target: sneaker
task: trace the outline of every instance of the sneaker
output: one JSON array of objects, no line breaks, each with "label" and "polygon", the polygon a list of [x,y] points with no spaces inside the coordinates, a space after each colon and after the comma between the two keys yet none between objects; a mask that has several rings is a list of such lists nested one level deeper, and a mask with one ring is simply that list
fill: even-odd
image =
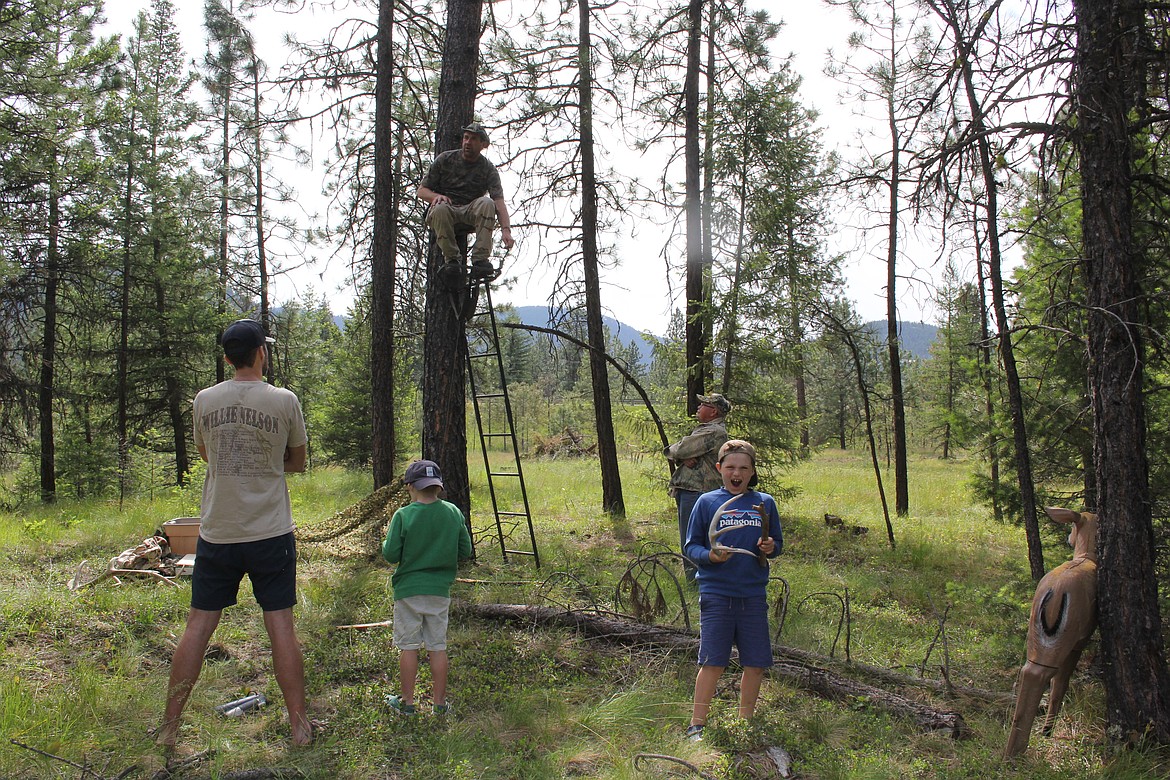
[{"label": "sneaker", "polygon": [[415,705],[405,703],[401,697],[397,695],[387,695],[385,700],[387,705],[394,711],[400,715],[407,716],[413,716],[417,713],[417,709]]},{"label": "sneaker", "polygon": [[685,732],[687,740],[694,742],[699,742],[703,740],[704,725],[700,724],[689,725]]},{"label": "sneaker", "polygon": [[445,704],[437,704],[433,706],[433,715],[440,716],[449,716],[453,715],[453,709],[449,702]]}]

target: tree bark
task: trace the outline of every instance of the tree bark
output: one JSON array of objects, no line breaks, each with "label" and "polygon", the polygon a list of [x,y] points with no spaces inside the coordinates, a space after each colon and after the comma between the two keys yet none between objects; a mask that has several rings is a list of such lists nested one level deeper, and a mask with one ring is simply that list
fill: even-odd
[{"label": "tree bark", "polygon": [[394,421],[394,367],[395,352],[394,329],[395,304],[394,291],[395,269],[395,247],[397,240],[397,205],[393,197],[394,183],[392,166],[393,70],[393,50],[394,0],[379,0],[377,59],[375,88],[374,171],[374,219],[371,252],[371,400],[372,422],[372,466],[375,490],[390,483],[393,478],[396,445]]},{"label": "tree bark", "polygon": [[1011,415],[1016,468],[1020,494],[1021,509],[1028,545],[1029,561],[1033,579],[1039,581],[1045,573],[1029,447],[1023,398],[1014,353],[1011,322],[1007,313],[1002,278],[1002,253],[999,235],[998,185],[985,119],[986,111],[976,87],[972,54],[975,40],[985,34],[990,15],[981,17],[975,29],[968,29],[962,24],[958,6],[951,0],[944,0],[945,12],[939,13],[951,29],[955,39],[957,61],[961,69],[962,85],[971,115],[972,134],[976,139],[977,159],[985,191],[986,240],[993,302],[999,334],[1000,358],[1003,365]]},{"label": "tree bark", "polygon": [[48,238],[45,289],[43,303],[44,313],[43,340],[41,352],[40,381],[38,404],[38,416],[40,432],[40,490],[42,503],[53,503],[56,497],[55,472],[55,444],[53,406],[55,398],[55,370],[57,327],[57,301],[60,278],[61,254],[59,245],[60,223],[60,197],[57,180],[57,161],[54,155],[50,160],[48,214]]},{"label": "tree bark", "polygon": [[709,317],[704,285],[705,267],[702,236],[701,172],[699,136],[699,81],[701,65],[701,40],[703,0],[690,0],[688,8],[689,31],[687,49],[687,61],[684,88],[685,156],[686,272],[686,312],[685,335],[686,386],[687,390],[686,405],[688,415],[693,415],[697,409],[696,395],[705,392],[707,374],[705,357],[707,352],[705,320]]},{"label": "tree bark", "polygon": [[[434,282],[444,258],[432,240],[427,259],[428,283],[426,290],[423,389],[423,455],[441,465],[448,500],[460,507],[466,517],[470,518],[470,503],[467,458],[465,398],[467,344],[463,324],[450,304],[449,293]],[[461,139],[461,129],[473,119],[483,0],[450,0],[448,7],[445,45],[440,80],[435,149],[439,151],[458,147]]]},{"label": "tree bark", "polygon": [[578,0],[579,14],[579,42],[578,46],[582,193],[582,248],[584,272],[587,334],[590,347],[589,357],[595,421],[602,482],[602,510],[618,518],[626,517],[616,447],[607,364],[605,360],[605,336],[601,310],[597,236],[598,226],[597,185],[594,167],[594,146],[592,100],[593,81],[591,55],[590,11],[589,0]]},{"label": "tree bark", "polygon": [[[893,91],[886,89],[887,115],[890,137],[890,171],[888,208],[887,269],[886,299],[887,307],[887,331],[886,335],[890,372],[895,481],[895,513],[901,517],[906,516],[909,511],[905,409],[901,368],[896,291],[901,177],[901,137]],[[890,17],[890,36],[891,50],[888,64],[891,70],[890,84],[898,84],[898,62],[896,52],[896,34],[897,14]]]},{"label": "tree bark", "polygon": [[1088,345],[1098,494],[1099,612],[1109,733],[1126,742],[1149,739],[1170,743],[1170,677],[1167,672],[1159,607],[1145,442],[1144,377],[1139,252],[1134,242],[1132,205],[1134,152],[1129,123],[1139,105],[1145,76],[1138,49],[1143,22],[1141,3],[1131,0],[1108,3],[1074,0],[1077,38],[1074,93],[1077,116],[1076,130],[1081,164],[1083,227],[1083,265],[1088,287]]}]

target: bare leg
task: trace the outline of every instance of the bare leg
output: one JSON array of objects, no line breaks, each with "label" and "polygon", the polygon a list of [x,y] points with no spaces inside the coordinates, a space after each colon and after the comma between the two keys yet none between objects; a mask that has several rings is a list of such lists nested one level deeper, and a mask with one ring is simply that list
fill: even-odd
[{"label": "bare leg", "polygon": [[691,725],[704,725],[707,720],[711,701],[714,695],[718,681],[725,668],[705,665],[700,667],[696,679],[693,708],[691,721]]},{"label": "bare leg", "polygon": [[739,708],[739,717],[746,719],[751,718],[754,714],[762,683],[764,669],[759,667],[744,667],[741,680],[741,684]]},{"label": "bare leg", "polygon": [[429,650],[428,659],[431,670],[433,703],[438,706],[446,703],[446,695],[449,664],[448,656],[446,650]]},{"label": "bare leg", "polygon": [[296,635],[292,612],[292,608],[264,612],[264,622],[272,647],[274,672],[284,698],[289,717],[293,743],[297,745],[309,745],[312,740],[312,729],[307,715],[303,660],[303,654]]},{"label": "bare leg", "polygon": [[413,705],[419,662],[419,650],[401,650],[399,654],[400,682],[401,694],[403,703],[407,705]]},{"label": "bare leg", "polygon": [[221,618],[222,611],[208,611],[191,608],[183,635],[173,655],[169,680],[167,701],[162,723],[156,733],[156,743],[167,748],[173,747],[177,740],[181,716],[191,692],[200,674],[204,657],[209,641]]}]

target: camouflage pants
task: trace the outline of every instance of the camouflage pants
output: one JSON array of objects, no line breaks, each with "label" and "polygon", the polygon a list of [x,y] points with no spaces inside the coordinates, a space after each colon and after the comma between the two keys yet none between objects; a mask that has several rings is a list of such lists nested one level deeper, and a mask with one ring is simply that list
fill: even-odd
[{"label": "camouflage pants", "polygon": [[496,209],[494,201],[489,196],[483,196],[463,206],[448,204],[432,205],[427,214],[426,225],[435,232],[437,242],[447,262],[459,262],[461,253],[456,240],[456,226],[466,226],[472,228],[476,236],[474,245],[471,251],[471,261],[487,261],[490,256],[493,243],[493,233],[496,223]]}]

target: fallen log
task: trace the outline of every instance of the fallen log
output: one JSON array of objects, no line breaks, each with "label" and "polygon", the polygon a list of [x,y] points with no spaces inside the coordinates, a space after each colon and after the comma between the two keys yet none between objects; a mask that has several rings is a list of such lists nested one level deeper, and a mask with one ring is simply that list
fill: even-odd
[{"label": "fallen log", "polygon": [[[995,704],[1010,703],[1014,698],[1010,692],[999,692],[951,683],[945,680],[936,680],[919,677],[912,677],[887,669],[851,661],[844,666],[881,681],[899,686],[929,689],[943,695],[973,698]],[[830,665],[839,666],[843,663],[823,655],[786,646],[774,646],[774,654],[794,661],[822,666]]]},{"label": "fallen log", "polygon": [[[484,619],[513,621],[531,624],[570,628],[586,636],[633,647],[647,647],[691,651],[697,650],[699,637],[683,629],[645,624],[619,617],[532,605],[482,604],[459,602],[453,606],[458,610]],[[826,698],[866,704],[911,721],[924,730],[941,731],[956,739],[969,736],[970,731],[960,713],[938,709],[892,692],[845,677],[810,663],[781,660],[771,668],[772,675]],[[773,652],[783,658],[788,648],[779,648]]]}]

